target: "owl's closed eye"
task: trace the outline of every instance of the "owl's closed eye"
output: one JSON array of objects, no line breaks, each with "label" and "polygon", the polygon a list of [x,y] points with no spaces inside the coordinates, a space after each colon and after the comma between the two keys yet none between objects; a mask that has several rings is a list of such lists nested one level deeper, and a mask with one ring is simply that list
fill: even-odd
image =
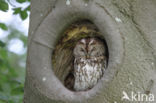
[{"label": "owl's closed eye", "polygon": [[102,42],[95,38],[85,38],[87,39],[83,39],[79,41],[78,42],[75,47],[74,50],[74,56],[77,57],[90,57],[91,58],[103,55],[105,55],[105,47],[103,43],[104,42]]}]

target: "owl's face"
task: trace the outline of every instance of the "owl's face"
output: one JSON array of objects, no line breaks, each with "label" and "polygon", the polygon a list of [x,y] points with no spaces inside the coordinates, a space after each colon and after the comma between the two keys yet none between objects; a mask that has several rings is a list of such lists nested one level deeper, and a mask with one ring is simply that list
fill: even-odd
[{"label": "owl's face", "polygon": [[76,45],[73,52],[74,52],[74,56],[77,58],[81,57],[79,58],[84,58],[88,59],[100,56],[104,56],[105,54],[105,47],[102,41],[99,40],[95,38],[86,38],[79,40]]}]

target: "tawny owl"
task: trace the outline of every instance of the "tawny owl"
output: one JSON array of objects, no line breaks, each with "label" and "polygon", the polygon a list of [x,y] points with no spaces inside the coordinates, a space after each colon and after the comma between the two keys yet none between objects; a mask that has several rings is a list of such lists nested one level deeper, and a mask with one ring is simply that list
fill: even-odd
[{"label": "tawny owl", "polygon": [[103,42],[96,38],[84,38],[80,40],[79,40],[74,48],[73,53],[75,58],[74,61],[74,75],[75,79],[74,88],[76,91],[83,91],[91,89],[94,85],[96,85],[98,81],[103,75],[106,68],[106,61],[107,63],[106,56],[106,50],[105,46]]}]

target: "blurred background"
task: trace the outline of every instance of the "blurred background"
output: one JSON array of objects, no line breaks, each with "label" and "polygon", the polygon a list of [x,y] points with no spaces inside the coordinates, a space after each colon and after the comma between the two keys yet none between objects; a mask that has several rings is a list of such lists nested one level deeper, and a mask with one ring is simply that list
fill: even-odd
[{"label": "blurred background", "polygon": [[24,90],[25,73],[27,45],[28,28],[29,24],[30,6],[30,0],[0,0],[0,103],[22,103]]}]

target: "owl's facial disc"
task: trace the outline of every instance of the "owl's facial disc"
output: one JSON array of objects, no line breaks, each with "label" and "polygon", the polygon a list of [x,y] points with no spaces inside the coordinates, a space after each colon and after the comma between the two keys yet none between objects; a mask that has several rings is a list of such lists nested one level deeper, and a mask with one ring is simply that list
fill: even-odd
[{"label": "owl's facial disc", "polygon": [[76,45],[74,49],[74,56],[77,58],[84,58],[86,54],[85,45],[83,42],[85,41],[82,42],[82,41],[83,40],[79,41]]},{"label": "owl's facial disc", "polygon": [[74,55],[75,57],[88,59],[103,55],[105,50],[104,51],[104,46],[101,41],[100,41],[95,38],[83,38],[85,39],[80,39],[82,40],[78,41],[74,49]]}]

